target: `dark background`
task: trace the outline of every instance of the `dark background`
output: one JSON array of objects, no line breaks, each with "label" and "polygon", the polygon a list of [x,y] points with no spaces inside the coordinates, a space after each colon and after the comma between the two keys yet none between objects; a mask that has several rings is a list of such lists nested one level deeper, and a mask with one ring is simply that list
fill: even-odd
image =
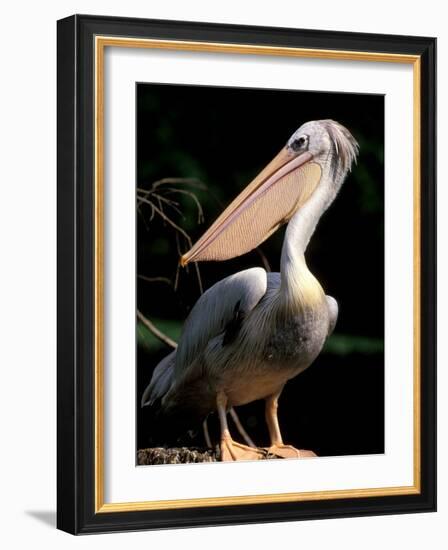
[{"label": "dark background", "polygon": [[[163,178],[195,178],[191,181],[164,182],[145,198],[154,204],[139,203],[137,220],[137,308],[168,336],[177,341],[184,320],[200,294],[198,278],[193,266],[186,270],[178,268],[179,251],[184,253],[189,247],[185,238],[172,222],[188,234],[194,243],[222,210],[280,150],[294,131],[307,120],[331,118],[345,125],[360,143],[360,156],[336,200],[322,218],[307,250],[307,263],[327,293],[336,298],[339,304],[339,317],[335,331],[321,354],[309,369],[287,384],[280,400],[279,416],[285,442],[314,451],[321,456],[378,453],[384,452],[384,253],[384,96],[350,94],[147,84],[138,84],[137,89],[137,176],[138,197]],[[165,445],[203,445],[201,426],[192,425],[190,433],[184,434],[173,426],[163,430],[150,409],[140,409],[140,399],[156,365],[171,349],[158,340],[139,322],[137,326],[137,374],[136,403],[138,448]],[[263,263],[259,251],[254,251],[242,257],[220,263],[199,263],[202,283],[205,289],[229,274]],[[238,408],[241,420],[256,443],[266,445],[268,441],[262,401]],[[273,270],[278,272],[284,228],[259,247]],[[217,443],[219,435],[217,419],[212,417],[210,423],[212,437]],[[197,205],[191,191],[202,206],[205,222],[198,224]],[[176,205],[168,205],[167,200],[176,200]],[[161,211],[170,219],[163,219]]]}]

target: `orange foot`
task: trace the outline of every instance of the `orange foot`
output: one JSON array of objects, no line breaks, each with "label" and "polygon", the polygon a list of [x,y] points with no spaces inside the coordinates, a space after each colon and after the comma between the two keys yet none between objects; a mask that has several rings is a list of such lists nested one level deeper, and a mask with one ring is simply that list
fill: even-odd
[{"label": "orange foot", "polygon": [[255,447],[250,447],[236,442],[229,436],[224,435],[222,438],[220,447],[221,453],[221,461],[230,461],[253,460],[260,460],[266,457],[266,452]]},{"label": "orange foot", "polygon": [[309,450],[297,449],[290,445],[279,444],[277,445],[273,445],[266,449],[268,453],[276,456],[282,458],[307,458],[318,457],[313,451]]}]

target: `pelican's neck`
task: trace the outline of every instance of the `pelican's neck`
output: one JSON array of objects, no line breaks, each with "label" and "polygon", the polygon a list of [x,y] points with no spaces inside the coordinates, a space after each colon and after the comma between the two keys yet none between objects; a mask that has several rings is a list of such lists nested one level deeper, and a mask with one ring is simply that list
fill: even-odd
[{"label": "pelican's neck", "polygon": [[311,237],[321,216],[334,198],[333,187],[327,177],[323,177],[320,183],[306,203],[297,211],[288,223],[281,253],[281,292],[288,305],[297,305],[300,309],[311,308],[322,300],[324,293],[322,288],[317,280],[309,270],[305,260],[305,252]]}]

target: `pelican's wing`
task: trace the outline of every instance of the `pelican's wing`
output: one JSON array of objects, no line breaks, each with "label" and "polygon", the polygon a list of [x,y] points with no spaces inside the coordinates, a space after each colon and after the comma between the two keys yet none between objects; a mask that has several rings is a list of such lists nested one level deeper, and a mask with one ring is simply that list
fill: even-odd
[{"label": "pelican's wing", "polygon": [[338,310],[339,310],[337,301],[331,296],[327,295],[326,297],[329,314],[329,323],[328,336],[330,336],[333,332],[335,328],[338,316]]},{"label": "pelican's wing", "polygon": [[173,377],[176,352],[176,350],[174,350],[160,361],[154,371],[150,382],[143,393],[141,400],[141,406],[153,405],[158,400],[162,399],[164,395],[168,392],[171,386]]},{"label": "pelican's wing", "polygon": [[267,272],[262,268],[256,267],[234,274],[220,281],[210,288],[199,298],[185,322],[178,346],[175,361],[175,377],[177,378],[184,374],[193,361],[204,349],[210,340],[231,327],[234,322],[243,317],[254,308],[265,294],[267,287]]}]

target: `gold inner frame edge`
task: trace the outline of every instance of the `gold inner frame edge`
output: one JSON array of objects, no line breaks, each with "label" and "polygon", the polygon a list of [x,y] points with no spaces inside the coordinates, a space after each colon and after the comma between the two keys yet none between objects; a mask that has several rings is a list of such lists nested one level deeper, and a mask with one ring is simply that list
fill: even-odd
[{"label": "gold inner frame edge", "polygon": [[[95,463],[94,467],[95,481],[94,508],[96,513],[191,508],[215,506],[322,500],[419,494],[421,490],[421,433],[420,414],[421,402],[420,361],[420,316],[421,312],[420,291],[421,247],[420,243],[421,181],[420,170],[421,158],[421,58],[417,55],[394,54],[379,52],[367,52],[268,46],[191,41],[126,38],[111,36],[96,36],[94,44],[95,66],[94,84],[95,124],[95,228],[94,325],[95,329],[94,346],[94,381],[95,409],[94,435]],[[106,47],[143,48],[214,53],[227,53],[324,59],[413,64],[413,248],[414,252],[413,269],[413,331],[414,337],[413,364],[413,421],[414,455],[413,486],[404,486],[254,495],[111,503],[104,503],[104,304],[104,51]]]}]

